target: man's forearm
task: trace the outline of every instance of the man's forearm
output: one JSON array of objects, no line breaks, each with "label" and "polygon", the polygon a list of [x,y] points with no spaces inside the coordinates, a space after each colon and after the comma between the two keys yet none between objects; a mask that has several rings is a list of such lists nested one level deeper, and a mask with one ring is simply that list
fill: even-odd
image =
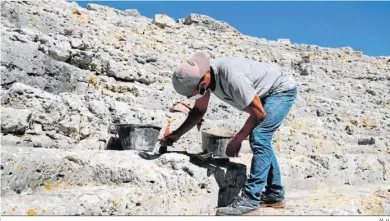
[{"label": "man's forearm", "polygon": [[186,119],[180,127],[174,132],[181,136],[190,130],[201,121],[204,115],[204,113],[202,113],[195,111],[192,109],[189,113]]},{"label": "man's forearm", "polygon": [[250,114],[242,129],[240,131],[236,136],[236,139],[243,141],[251,132],[251,131],[265,119],[267,115],[266,111],[265,111],[260,99],[258,96],[255,96],[252,101],[252,103],[245,108],[244,111]]},{"label": "man's forearm", "polygon": [[257,117],[253,116],[249,116],[243,127],[236,136],[237,138],[238,139],[242,141],[245,140],[245,139],[258,124],[260,124],[263,119],[259,120]]}]

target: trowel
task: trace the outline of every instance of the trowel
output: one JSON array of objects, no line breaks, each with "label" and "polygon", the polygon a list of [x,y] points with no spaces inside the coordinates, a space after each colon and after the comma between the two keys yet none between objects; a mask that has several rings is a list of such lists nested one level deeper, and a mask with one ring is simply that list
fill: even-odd
[{"label": "trowel", "polygon": [[[172,122],[172,119],[169,119],[164,132],[164,137],[170,134],[170,126]],[[160,153],[158,154],[163,154],[167,152],[167,146],[168,145],[164,144],[162,145],[161,145],[158,152]]]}]

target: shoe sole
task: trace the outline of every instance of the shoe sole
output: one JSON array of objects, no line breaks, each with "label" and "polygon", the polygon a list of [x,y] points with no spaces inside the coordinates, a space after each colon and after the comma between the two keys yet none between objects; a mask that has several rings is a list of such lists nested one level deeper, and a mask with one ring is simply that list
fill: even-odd
[{"label": "shoe sole", "polygon": [[248,213],[234,215],[226,214],[216,213],[216,216],[253,216],[260,215],[259,211],[259,207],[258,209],[252,211],[246,212]]},{"label": "shoe sole", "polygon": [[248,213],[242,215],[245,216],[260,216],[261,214],[260,215],[260,211],[258,208],[257,210],[248,212]]},{"label": "shoe sole", "polygon": [[280,202],[282,203],[261,203],[260,206],[262,208],[283,208],[287,205],[286,204],[285,202]]}]

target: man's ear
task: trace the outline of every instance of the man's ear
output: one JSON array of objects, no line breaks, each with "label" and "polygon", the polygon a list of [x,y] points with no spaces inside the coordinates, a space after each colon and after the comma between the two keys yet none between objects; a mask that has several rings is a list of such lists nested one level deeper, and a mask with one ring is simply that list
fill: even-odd
[{"label": "man's ear", "polygon": [[208,87],[211,81],[210,78],[211,77],[210,74],[210,68],[209,71],[204,75],[203,79],[200,83],[199,85],[202,87]]},{"label": "man's ear", "polygon": [[202,82],[201,81],[199,85],[202,87],[207,87],[208,86],[208,82],[204,80]]}]

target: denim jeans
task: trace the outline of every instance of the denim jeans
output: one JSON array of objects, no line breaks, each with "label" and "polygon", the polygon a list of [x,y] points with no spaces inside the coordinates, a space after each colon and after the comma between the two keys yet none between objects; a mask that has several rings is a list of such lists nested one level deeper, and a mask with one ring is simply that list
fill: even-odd
[{"label": "denim jeans", "polygon": [[281,183],[281,177],[277,159],[273,151],[272,144],[272,136],[282,123],[295,101],[297,94],[297,88],[295,87],[294,89],[269,96],[263,99],[262,103],[267,114],[266,118],[257,126],[252,131],[250,135],[250,144],[253,154],[251,165],[250,175],[243,189],[243,193],[251,199],[253,204],[258,205],[260,202],[260,195],[265,185],[265,187],[267,192],[271,192],[284,197],[285,191]]}]

